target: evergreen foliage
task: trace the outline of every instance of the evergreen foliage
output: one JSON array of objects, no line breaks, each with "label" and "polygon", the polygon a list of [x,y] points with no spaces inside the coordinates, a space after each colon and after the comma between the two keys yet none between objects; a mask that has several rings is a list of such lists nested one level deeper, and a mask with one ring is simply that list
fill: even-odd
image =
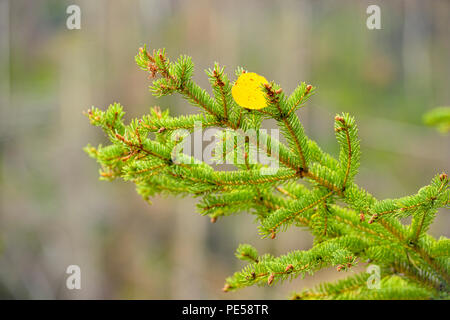
[{"label": "evergreen foliage", "polygon": [[[396,199],[377,199],[353,181],[359,167],[360,151],[357,126],[353,117],[348,114],[336,115],[334,128],[340,151],[337,160],[324,151],[306,135],[297,112],[314,93],[315,88],[302,82],[289,96],[274,81],[261,86],[266,98],[267,107],[251,110],[240,107],[234,100],[231,92],[233,84],[218,63],[205,72],[212,87],[213,97],[191,80],[194,66],[190,57],[182,56],[174,62],[169,61],[164,50],[149,51],[142,47],[136,57],[137,64],[155,79],[150,87],[151,92],[158,97],[177,93],[199,109],[199,114],[174,117],[156,107],[142,117],[124,125],[122,105],[114,103],[105,111],[93,107],[87,113],[91,123],[102,128],[111,143],[107,146],[86,146],[85,151],[101,165],[100,178],[107,180],[118,178],[135,182],[138,193],[147,201],[156,194],[192,195],[200,198],[198,208],[201,214],[208,215],[213,223],[224,216],[241,212],[248,212],[256,216],[261,236],[274,239],[277,233],[293,226],[306,228],[315,236],[314,245],[310,250],[297,250],[278,257],[267,254],[259,255],[256,249],[247,244],[239,246],[235,256],[248,262],[247,266],[227,279],[223,291],[230,291],[253,285],[269,285],[313,273],[323,268],[334,266],[339,271],[349,270],[359,262],[369,262],[380,267],[380,289],[370,289],[367,283],[370,275],[366,273],[357,274],[335,283],[329,283],[292,295],[292,299],[448,299],[450,279],[450,241],[446,238],[435,239],[426,233],[439,208],[449,208],[450,199],[449,178],[445,173],[437,174],[428,186],[421,188],[416,194]],[[222,143],[215,149],[214,166],[182,152],[184,139],[195,130],[199,123],[203,129],[214,127],[224,129],[217,136]],[[274,119],[279,126],[287,145],[259,130],[263,119]],[[279,170],[271,170],[268,164],[251,161],[251,154],[257,150],[280,164]],[[219,170],[224,157],[234,163],[235,170],[229,171]],[[250,129],[257,130],[256,139],[241,133]],[[411,224],[405,225],[399,219],[412,216]],[[246,72],[242,67],[236,70],[237,77]],[[232,152],[223,147],[228,144],[232,144]]]}]

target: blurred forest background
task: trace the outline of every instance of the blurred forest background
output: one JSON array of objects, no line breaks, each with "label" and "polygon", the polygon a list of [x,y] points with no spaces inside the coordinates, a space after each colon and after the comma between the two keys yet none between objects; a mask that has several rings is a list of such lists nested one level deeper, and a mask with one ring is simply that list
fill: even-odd
[{"label": "blurred forest background", "polygon": [[[243,66],[279,83],[289,93],[302,80],[317,86],[317,93],[303,110],[299,111],[307,133],[324,149],[336,155],[338,151],[333,129],[333,117],[338,112],[347,111],[355,116],[360,129],[362,151],[361,170],[356,181],[379,198],[398,197],[414,193],[436,174],[450,169],[450,139],[422,125],[422,114],[437,106],[450,104],[450,1],[342,1],[320,0],[309,1],[107,0],[33,0],[0,0],[0,298],[51,299],[60,298],[135,299],[285,299],[290,292],[348,275],[334,269],[324,270],[313,276],[269,288],[250,288],[234,293],[221,292],[225,278],[244,265],[233,256],[238,243],[252,243],[262,253],[283,254],[290,250],[311,248],[312,238],[308,232],[293,228],[271,240],[260,240],[252,216],[236,215],[211,224],[208,218],[196,214],[195,199],[156,197],[150,206],[136,194],[133,183],[98,181],[98,165],[81,150],[88,143],[97,144],[107,142],[100,129],[91,127],[82,112],[92,105],[104,108],[116,100],[124,105],[128,120],[146,113],[154,104],[171,110],[172,114],[189,114],[197,110],[179,97],[156,99],[148,92],[148,76],[135,65],[134,55],[145,42],[152,48],[165,47],[172,59],[184,54],[191,55],[196,66],[195,79],[205,88],[210,88],[204,71],[217,61],[226,66],[233,80],[236,66]],[[82,290],[67,290],[65,269],[72,264],[81,266]],[[443,209],[429,232],[435,236],[449,236],[450,216]],[[366,9],[371,3],[381,6],[381,30],[368,30]],[[68,30],[66,9],[71,3],[81,7],[81,30]],[[357,270],[366,270],[364,262]]]}]

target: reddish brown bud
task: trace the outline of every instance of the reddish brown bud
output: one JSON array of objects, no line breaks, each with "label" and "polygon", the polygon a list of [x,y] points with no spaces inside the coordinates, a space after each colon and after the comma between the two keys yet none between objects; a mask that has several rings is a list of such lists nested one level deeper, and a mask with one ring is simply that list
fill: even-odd
[{"label": "reddish brown bud", "polygon": [[340,116],[336,116],[335,119],[337,121],[342,122],[340,123],[345,123],[345,122],[344,118]]},{"label": "reddish brown bud", "polygon": [[276,233],[272,231],[271,235],[271,239],[275,239],[276,235]]},{"label": "reddish brown bud", "polygon": [[268,285],[271,285],[273,283],[275,275],[272,273],[268,278]]},{"label": "reddish brown bud", "polygon": [[157,132],[157,133],[161,133],[165,131],[167,129],[165,127],[161,127]]},{"label": "reddish brown bud", "polygon": [[281,94],[283,90],[282,89],[282,88],[279,89],[274,92],[277,94]]},{"label": "reddish brown bud", "polygon": [[311,91],[312,87],[312,85],[307,85],[305,94],[307,94]]},{"label": "reddish brown bud", "polygon": [[230,291],[228,290],[232,288],[231,287],[229,284],[225,284],[222,290],[222,291],[226,292]]},{"label": "reddish brown bud", "polygon": [[441,181],[447,180],[448,177],[446,173],[442,173],[439,177]]},{"label": "reddish brown bud", "polygon": [[290,271],[294,269],[292,268],[294,268],[292,264],[290,264],[286,267],[285,272],[289,272]]},{"label": "reddish brown bud", "polygon": [[212,217],[210,220],[211,223],[215,223],[217,220],[217,218],[216,217]]}]

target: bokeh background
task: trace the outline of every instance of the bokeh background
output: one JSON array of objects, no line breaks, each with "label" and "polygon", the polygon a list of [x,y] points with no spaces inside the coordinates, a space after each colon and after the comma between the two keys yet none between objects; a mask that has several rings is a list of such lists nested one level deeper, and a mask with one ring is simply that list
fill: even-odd
[{"label": "bokeh background", "polygon": [[[290,250],[311,248],[312,238],[306,231],[292,229],[273,240],[260,240],[251,216],[236,215],[213,224],[196,213],[195,200],[188,198],[156,197],[150,206],[136,194],[132,183],[98,181],[98,165],[81,150],[88,143],[106,143],[106,138],[98,128],[91,127],[81,112],[93,105],[104,108],[116,100],[124,105],[128,120],[146,113],[154,104],[171,110],[172,114],[187,114],[197,111],[179,97],[155,98],[148,91],[149,79],[133,62],[139,47],[146,43],[152,48],[165,47],[172,59],[181,54],[191,55],[196,65],[195,79],[204,87],[209,87],[203,70],[220,61],[232,76],[237,66],[243,66],[279,83],[288,93],[302,80],[317,86],[317,93],[300,114],[308,135],[333,155],[338,153],[333,130],[334,114],[344,111],[352,113],[359,124],[362,150],[361,169],[356,181],[379,198],[398,197],[414,193],[436,174],[450,169],[450,139],[422,125],[422,115],[433,107],[450,104],[450,1],[324,1],[285,1],[91,0],[0,0],[0,298],[51,299],[224,299],[285,299],[290,292],[348,275],[334,269],[324,270],[313,276],[268,288],[250,288],[234,293],[222,293],[223,280],[244,265],[233,256],[238,243],[251,243],[262,253],[283,254]],[[81,266],[82,290],[68,290],[65,285],[67,265]],[[435,236],[449,236],[450,217],[443,209],[429,231]],[[368,30],[366,8],[371,3],[381,7],[381,30]],[[81,30],[68,30],[66,9],[71,3],[81,7]],[[365,271],[362,263],[358,270]]]}]

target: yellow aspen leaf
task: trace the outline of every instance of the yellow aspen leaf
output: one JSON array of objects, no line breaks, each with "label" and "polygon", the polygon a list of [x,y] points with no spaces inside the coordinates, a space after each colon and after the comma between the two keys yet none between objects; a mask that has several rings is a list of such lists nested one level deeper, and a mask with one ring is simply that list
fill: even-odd
[{"label": "yellow aspen leaf", "polygon": [[232,88],[232,95],[237,104],[244,108],[251,109],[261,109],[267,106],[267,102],[265,98],[265,94],[261,86],[264,84],[268,83],[265,77],[259,75],[255,73],[249,72],[251,73],[242,73],[239,77],[234,84]]}]

